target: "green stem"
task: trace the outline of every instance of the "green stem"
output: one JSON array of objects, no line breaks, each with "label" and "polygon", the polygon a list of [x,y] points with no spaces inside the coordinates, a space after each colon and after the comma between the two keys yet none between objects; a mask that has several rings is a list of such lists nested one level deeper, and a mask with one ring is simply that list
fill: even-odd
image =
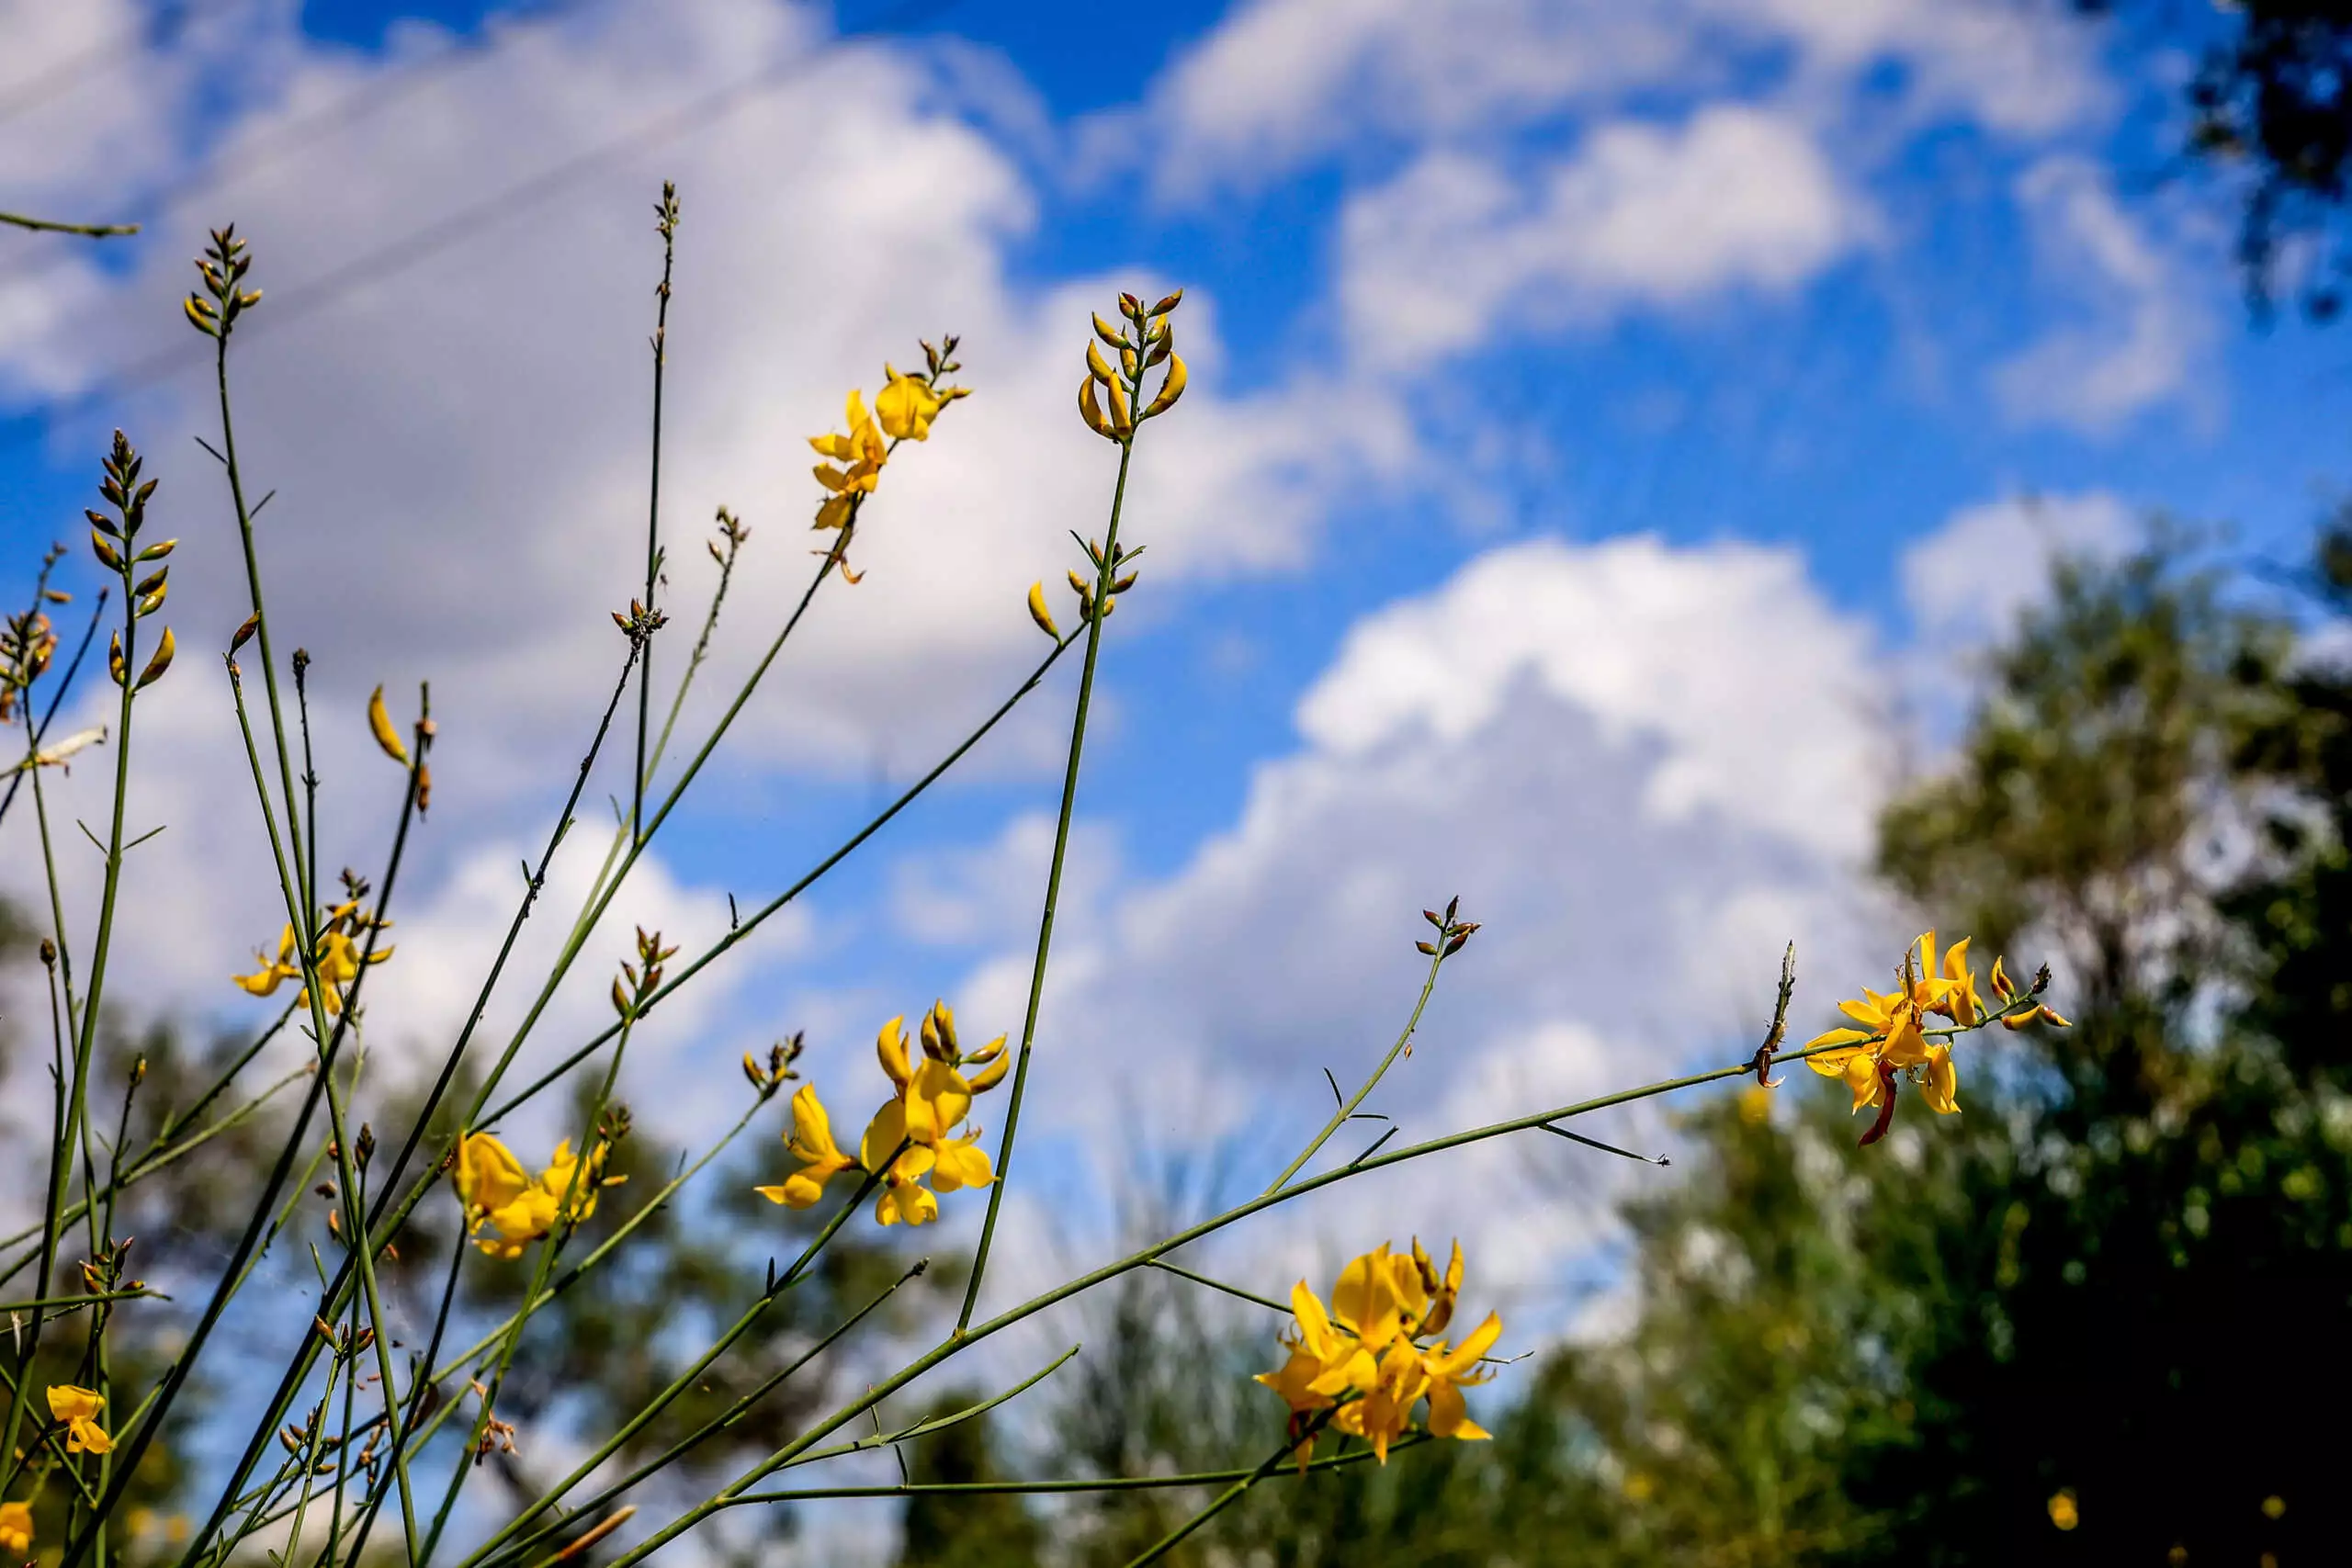
[{"label": "green stem", "polygon": [[[835,1499],[899,1497],[936,1495],[964,1496],[1087,1494],[1185,1488],[1242,1480],[1256,1473],[1256,1467],[1178,1474],[1028,1481],[920,1483],[869,1486],[845,1486],[743,1494],[733,1501],[738,1506]],[[1307,1472],[1324,1472],[1374,1461],[1376,1456],[1369,1448],[1313,1460],[1304,1468]],[[1391,1456],[1431,1440],[1424,1434],[1413,1433],[1389,1447]]]},{"label": "green stem", "polygon": [[[1177,1233],[1140,1251],[1075,1278],[947,1339],[882,1381],[754,1466],[712,1497],[694,1506],[608,1564],[606,1568],[631,1568],[717,1511],[734,1505],[754,1482],[786,1466],[826,1437],[964,1350],[1045,1310],[1256,1214],[1352,1178],[1466,1145],[1606,1109],[1748,1074],[1753,1065],[1743,1063],[1657,1082],[1430,1140],[1339,1168],[1306,1177],[1279,1191],[1264,1194]],[[1789,1054],[1781,1061],[1796,1060],[1839,1047],[1826,1045]]]},{"label": "green stem", "polygon": [[660,498],[664,373],[666,366],[666,317],[670,302],[674,247],[675,211],[673,187],[665,185],[661,231],[664,240],[663,275],[658,289],[657,328],[652,339],[653,374],[646,572],[642,606],[646,619],[639,680],[639,706],[630,826],[633,833],[641,829],[646,784],[652,668],[652,640],[657,621],[655,598],[660,560]]},{"label": "green stem", "polygon": [[[459,1568],[470,1568],[516,1535],[597,1469],[684,1393],[786,1292],[797,1283],[808,1266],[865,1201],[878,1179],[869,1174],[858,1191],[832,1215],[794,1264],[766,1289],[743,1314],[685,1370],[581,1461],[579,1465],[460,1562]],[[899,1282],[922,1271],[920,1264]]]},{"label": "green stem", "polygon": [[31,231],[54,232],[96,238],[133,235],[140,231],[140,225],[82,224],[46,220],[12,212],[0,211],[0,223]]},{"label": "green stem", "polygon": [[1399,1036],[1374,1072],[1369,1076],[1352,1098],[1342,1103],[1318,1134],[1266,1190],[1268,1195],[1278,1192],[1351,1118],[1408,1045],[1432,993],[1447,953],[1449,931],[1442,931],[1416,1005]]},{"label": "green stem", "polygon": [[967,1286],[956,1325],[958,1336],[967,1328],[977,1306],[1008,1180],[1040,1010],[1081,766],[1082,754],[1105,619],[1112,609],[1113,572],[1118,559],[1117,537],[1133,451],[1133,434],[1120,443],[1119,468],[1089,617],[1086,652],[1076,702],[1051,861],[1039,926],[1023,1029],[989,1202]]},{"label": "green stem", "polygon": [[[670,978],[648,998],[641,1012],[648,1012],[793,901],[871,838],[950,770],[1040,684],[1046,673],[1075,641],[1075,635],[1060,641],[990,716],[888,806],[790,886],[751,914]],[[480,1124],[492,1127],[517,1107],[558,1081],[617,1032],[618,1024],[608,1026],[517,1094],[483,1114]]]}]

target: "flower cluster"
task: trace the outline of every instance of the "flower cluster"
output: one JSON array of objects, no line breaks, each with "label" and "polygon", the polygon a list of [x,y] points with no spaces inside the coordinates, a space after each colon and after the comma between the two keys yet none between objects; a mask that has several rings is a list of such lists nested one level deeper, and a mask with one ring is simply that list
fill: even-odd
[{"label": "flower cluster", "polygon": [[[1180,288],[1147,309],[1136,295],[1122,292],[1119,305],[1126,324],[1116,329],[1096,313],[1092,322],[1097,338],[1118,356],[1115,367],[1091,341],[1086,348],[1087,375],[1081,382],[1078,400],[1083,422],[1097,434],[1122,445],[1131,440],[1138,424],[1167,411],[1182,396],[1189,378],[1184,360],[1174,354],[1172,325],[1169,318],[1181,302],[1183,291]],[[1142,398],[1147,372],[1166,364],[1158,392],[1148,402]]]},{"label": "flower cluster", "polygon": [[[369,912],[362,901],[368,888],[346,874],[346,900],[325,910],[313,948],[313,964],[325,990],[322,1000],[328,1017],[339,1015],[347,987],[358,976],[366,931],[389,929],[392,922]],[[283,981],[302,979],[296,932],[289,924],[283,928],[276,958],[257,949],[254,955],[260,966],[254,974],[231,976],[234,984],[255,997],[272,997]],[[381,963],[392,957],[393,948],[384,945],[367,954],[367,963]],[[295,999],[298,1009],[308,1007],[310,998],[306,985]]]},{"label": "flower cluster", "polygon": [[835,1144],[829,1115],[812,1085],[805,1085],[793,1096],[794,1122],[785,1141],[801,1168],[783,1183],[754,1189],[772,1201],[799,1210],[813,1206],[832,1177],[856,1167],[882,1178],[884,1190],[875,1212],[879,1224],[920,1225],[937,1218],[937,1195],[988,1186],[994,1178],[989,1156],[978,1146],[982,1131],[963,1126],[974,1099],[1002,1081],[1011,1061],[1002,1034],[968,1056],[960,1051],[952,1010],[941,1000],[921,1021],[922,1063],[914,1064],[901,1015],[884,1023],[877,1037],[878,1060],[895,1092],[871,1117],[854,1159]]},{"label": "flower cluster", "polygon": [[546,1169],[534,1180],[502,1141],[488,1134],[469,1134],[460,1141],[452,1179],[464,1207],[469,1234],[481,1251],[502,1259],[518,1258],[529,1244],[552,1233],[560,1224],[576,1224],[594,1213],[599,1188],[623,1183],[627,1178],[602,1176],[611,1144],[600,1138],[590,1153],[584,1172],[568,1140],[559,1143]]},{"label": "flower cluster", "polygon": [[1481,1440],[1490,1435],[1469,1420],[1462,1389],[1487,1381],[1479,1367],[1503,1331],[1499,1316],[1491,1313],[1457,1348],[1442,1338],[1422,1343],[1443,1333],[1453,1319],[1464,1265],[1458,1241],[1442,1276],[1417,1239],[1409,1255],[1392,1253],[1388,1243],[1351,1261],[1338,1277],[1329,1312],[1303,1279],[1292,1290],[1295,1325],[1283,1338],[1290,1357],[1280,1370],[1256,1378],[1283,1396],[1292,1411],[1290,1428],[1299,1463],[1306,1465],[1323,1425],[1370,1441],[1384,1465],[1389,1446],[1409,1428],[1413,1409],[1425,1396],[1429,1403],[1428,1430],[1435,1437]]},{"label": "flower cluster", "polygon": [[[1968,956],[1969,938],[1953,942],[1939,962],[1937,934],[1931,931],[1917,938],[1905,954],[1895,990],[1883,994],[1864,987],[1861,999],[1841,1001],[1839,1010],[1859,1027],[1832,1029],[1808,1042],[1807,1064],[1817,1073],[1844,1079],[1852,1093],[1854,1111],[1876,1106],[1879,1115],[1861,1141],[1867,1145],[1883,1136],[1891,1123],[1897,1084],[1906,1075],[1918,1086],[1923,1100],[1939,1115],[1957,1112],[1957,1075],[1950,1037],[1989,1021]],[[1996,956],[1988,978],[2001,1023],[2013,1031],[2041,1020],[2064,1028],[2068,1021],[2045,1005],[2018,1006],[2039,995],[2047,973],[2021,996]],[[1951,1024],[1928,1039],[1927,1020],[1935,1015]]]},{"label": "flower cluster", "polygon": [[34,1539],[33,1517],[29,1503],[13,1500],[0,1503],[0,1552],[12,1559],[24,1559],[29,1555]]},{"label": "flower cluster", "polygon": [[828,494],[817,512],[814,526],[820,530],[844,530],[853,524],[863,497],[874,491],[893,448],[899,441],[926,441],[933,422],[947,403],[969,395],[967,388],[939,385],[941,378],[961,367],[952,357],[959,339],[949,334],[939,348],[923,343],[928,373],[922,377],[903,375],[886,363],[886,385],[876,397],[870,415],[861,390],[853,388],[846,399],[844,431],[809,437],[810,446],[831,461],[814,467],[814,474]]}]

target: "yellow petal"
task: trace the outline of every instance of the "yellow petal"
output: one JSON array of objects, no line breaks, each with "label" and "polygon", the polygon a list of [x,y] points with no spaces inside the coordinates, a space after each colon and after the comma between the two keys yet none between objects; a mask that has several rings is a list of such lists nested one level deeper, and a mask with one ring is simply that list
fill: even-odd
[{"label": "yellow petal", "polygon": [[405,744],[392,724],[384,701],[382,685],[379,684],[372,694],[368,705],[368,720],[372,733],[380,749],[394,761],[405,766],[411,761]]},{"label": "yellow petal", "polygon": [[862,1136],[859,1150],[859,1163],[869,1172],[880,1172],[908,1136],[908,1126],[904,1101],[894,1097],[877,1110]]},{"label": "yellow petal", "polygon": [[1939,1044],[1929,1047],[1925,1079],[1921,1089],[1922,1099],[1937,1112],[1942,1114],[1956,1113],[1959,1109],[1956,1100],[1957,1074],[1949,1046]]},{"label": "yellow petal", "polygon": [[912,1079],[907,1039],[902,1028],[903,1015],[895,1015],[882,1026],[877,1037],[877,1055],[883,1069],[896,1086],[903,1090]]}]

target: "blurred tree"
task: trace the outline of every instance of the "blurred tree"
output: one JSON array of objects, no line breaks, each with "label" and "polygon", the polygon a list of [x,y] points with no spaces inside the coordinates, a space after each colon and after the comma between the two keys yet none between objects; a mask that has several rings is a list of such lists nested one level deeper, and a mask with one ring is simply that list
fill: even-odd
[{"label": "blurred tree", "polygon": [[1950,1185],[1959,1221],[1938,1228],[1929,1258],[1873,1260],[1934,1308],[1908,1374],[1917,1426],[1852,1453],[1848,1484],[1891,1525],[1855,1557],[1909,1563],[2040,1561],[2311,1561],[2347,1523],[2332,1453],[2310,1442],[2308,1418],[2352,1396],[2352,1351],[2343,1341],[2352,1285],[2352,1111],[2341,1090],[2340,976],[2352,973],[2352,930],[2341,919],[2343,828],[2352,788],[2341,717],[2352,697],[2345,671],[2296,660],[2293,619],[2229,609],[2217,580],[2185,572],[2161,549],[2113,568],[2068,567],[2004,651],[1955,769],[1890,812],[1882,848],[1887,872],[1924,905],[1998,942],[2054,942],[2069,959],[2060,995],[2081,998],[2076,1030],[2037,1032],[2004,1079],[2007,1135],[1972,1139]]}]

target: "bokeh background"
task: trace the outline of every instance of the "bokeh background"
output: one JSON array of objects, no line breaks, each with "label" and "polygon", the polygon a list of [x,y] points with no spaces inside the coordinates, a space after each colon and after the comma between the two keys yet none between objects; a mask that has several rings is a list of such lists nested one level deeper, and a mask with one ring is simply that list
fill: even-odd
[{"label": "bokeh background", "polygon": [[[2324,5],[2035,0],[1245,0],[1122,9],[1003,0],[0,0],[0,208],[80,221],[138,221],[116,240],[0,231],[0,600],[28,589],[41,549],[75,536],[108,431],[148,452],[186,667],[141,742],[120,1047],[195,1060],[266,1007],[226,977],[275,936],[278,897],[211,652],[243,617],[225,487],[195,437],[213,420],[209,347],[179,316],[206,227],[234,220],[266,302],[237,339],[241,451],[263,518],[277,643],[309,649],[330,863],[371,866],[395,807],[361,711],[368,691],[430,682],[441,739],[392,965],[370,990],[370,1073],[388,1106],[460,1025],[609,684],[642,570],[655,198],[673,178],[684,203],[670,329],[663,490],[673,621],[691,626],[715,577],[698,540],[729,507],[753,530],[687,725],[714,718],[808,570],[805,437],[922,337],[962,333],[973,391],[896,463],[862,533],[865,576],[823,598],[527,1047],[551,1063],[605,1018],[633,924],[692,949],[792,879],[920,773],[1024,674],[1039,649],[1022,602],[1100,528],[1114,461],[1070,409],[1090,310],[1181,284],[1192,391],[1137,458],[1143,581],[1112,630],[1028,1122],[991,1300],[1268,1178],[1401,1024],[1419,984],[1419,910],[1456,894],[1484,925],[1377,1106],[1411,1137],[1738,1057],[1795,942],[1800,1038],[1922,928],[2044,962],[2073,1032],[1972,1047],[1960,1118],[1903,1120],[1858,1154],[1838,1093],[1801,1072],[1775,1098],[1723,1089],[1595,1131],[1674,1165],[1623,1161],[1544,1139],[1357,1183],[1219,1247],[1216,1261],[1276,1294],[1356,1250],[1457,1235],[1528,1355],[1481,1397],[1491,1446],[1350,1473],[1246,1509],[1199,1562],[2322,1562],[2342,1506],[2290,1435],[2342,1394],[2351,1267],[2338,555],[2347,343],[2333,319],[2347,20]],[[947,996],[979,1037],[1019,1027],[1067,709],[1037,701],[865,852],[640,1032],[623,1090],[642,1169],[741,1111],[736,1060],[804,1030],[819,1086],[861,1083],[875,1026]],[[1235,1462],[1276,1427],[1271,1324],[1165,1281],[1045,1325],[994,1369],[1090,1348],[1025,1414],[909,1456],[942,1476]],[[556,1466],[601,1401],[656,1369],[789,1223],[741,1196],[754,1158],[660,1233],[663,1252],[544,1353],[540,1449],[498,1465]],[[682,1549],[750,1562],[1122,1562],[1170,1502],[1026,1510],[1004,1502],[732,1518]],[[238,1139],[163,1200],[154,1235],[194,1268],[234,1203]],[[12,987],[5,1117],[45,1118],[32,990]],[[978,1204],[830,1282],[966,1247]],[[40,897],[38,859],[13,815],[0,897]],[[602,852],[588,831],[557,862],[553,896],[577,899]],[[209,1427],[192,1429],[153,1502],[206,1472]],[[56,781],[64,816],[100,809],[104,767]]]}]

